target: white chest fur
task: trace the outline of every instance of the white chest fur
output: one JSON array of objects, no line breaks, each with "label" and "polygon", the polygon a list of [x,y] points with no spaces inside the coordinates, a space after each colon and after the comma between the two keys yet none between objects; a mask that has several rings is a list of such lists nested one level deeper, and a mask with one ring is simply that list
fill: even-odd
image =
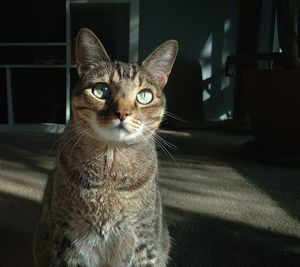
[{"label": "white chest fur", "polygon": [[75,249],[75,254],[79,257],[81,262],[86,266],[102,266],[103,262],[105,262],[110,252],[111,246],[116,235],[115,230],[108,224],[103,225],[101,233],[98,233],[94,230],[90,230],[92,231],[82,234],[80,237],[76,237],[73,242]]},{"label": "white chest fur", "polygon": [[76,239],[74,243],[76,252],[76,254],[80,256],[81,260],[85,265],[86,266],[100,266],[101,263],[105,257],[107,247],[108,239],[108,235],[100,235],[94,231],[91,232],[86,234],[81,237]]},{"label": "white chest fur", "polygon": [[[75,238],[73,243],[74,245],[73,255],[70,255],[69,259],[71,260],[72,258],[79,261],[83,266],[89,267],[100,266],[98,267],[107,266],[114,266],[123,267],[129,266],[132,259],[133,255],[135,240],[133,233],[130,231],[123,231],[115,227],[111,227],[110,224],[105,224],[102,228],[101,235],[94,230]],[[126,266],[124,266],[123,259],[128,259],[124,262],[127,262]],[[73,264],[73,261],[68,262]]]}]

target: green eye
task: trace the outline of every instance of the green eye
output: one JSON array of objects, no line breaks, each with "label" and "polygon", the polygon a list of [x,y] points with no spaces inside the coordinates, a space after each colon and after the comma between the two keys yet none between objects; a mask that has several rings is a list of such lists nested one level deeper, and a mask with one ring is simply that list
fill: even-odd
[{"label": "green eye", "polygon": [[96,83],[92,89],[92,91],[93,95],[100,99],[107,99],[109,97],[110,93],[110,89],[108,84],[104,83],[97,83],[97,85]]},{"label": "green eye", "polygon": [[153,99],[153,92],[152,94],[151,90],[147,89],[144,89],[142,90],[138,93],[136,99],[137,97],[137,101],[141,104],[144,104],[145,105],[150,103]]}]

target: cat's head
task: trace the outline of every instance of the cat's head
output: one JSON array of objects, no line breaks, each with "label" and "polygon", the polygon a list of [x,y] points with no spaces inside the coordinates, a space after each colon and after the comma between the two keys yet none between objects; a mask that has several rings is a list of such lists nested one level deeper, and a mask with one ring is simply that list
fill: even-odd
[{"label": "cat's head", "polygon": [[81,29],[77,35],[76,46],[76,55],[77,69],[80,79],[78,84],[73,93],[72,103],[73,121],[83,128],[89,128],[97,138],[107,142],[121,142],[130,143],[142,140],[152,134],[158,127],[164,114],[165,106],[165,98],[163,90],[174,63],[178,48],[177,40],[170,40],[162,44],[143,61],[141,65],[111,61],[104,47],[97,37],[89,29]]}]

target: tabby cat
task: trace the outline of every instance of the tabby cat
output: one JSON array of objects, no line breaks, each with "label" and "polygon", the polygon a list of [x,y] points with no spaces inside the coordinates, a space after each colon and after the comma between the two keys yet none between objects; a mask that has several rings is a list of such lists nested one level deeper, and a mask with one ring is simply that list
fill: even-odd
[{"label": "tabby cat", "polygon": [[158,172],[154,135],[163,117],[165,108],[165,97],[162,90],[166,83],[177,53],[178,45],[174,39],[161,44],[141,65],[111,61],[105,49],[94,33],[87,29],[81,29],[77,35],[76,46],[76,57],[79,82],[72,95],[72,117],[59,144],[56,167],[47,184],[43,202],[43,211],[36,233],[34,243],[34,257],[36,266],[43,267],[53,266],[88,267],[158,267],[167,265],[170,242],[169,234],[162,217],[162,207],[160,194],[157,182]]}]

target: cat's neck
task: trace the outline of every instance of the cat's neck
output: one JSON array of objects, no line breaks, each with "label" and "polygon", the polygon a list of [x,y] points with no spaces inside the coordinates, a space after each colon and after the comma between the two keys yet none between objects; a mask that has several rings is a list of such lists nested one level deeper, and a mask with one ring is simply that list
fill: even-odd
[{"label": "cat's neck", "polygon": [[146,163],[156,164],[156,155],[154,139],[150,137],[146,140],[129,144],[124,143],[112,142],[101,140],[90,134],[81,136],[79,133],[69,128],[66,131],[61,143],[61,152],[58,156],[58,161],[69,162],[68,165],[80,170],[85,166],[95,166],[98,170],[99,166],[106,172],[127,172],[131,169],[138,168],[143,168],[148,164]]},{"label": "cat's neck", "polygon": [[157,175],[157,158],[155,150],[154,140],[150,137],[147,143],[142,142],[129,145],[119,145],[106,142],[88,136],[79,140],[69,141],[58,155],[57,162],[57,169],[60,173],[62,177],[72,183],[79,184],[88,188],[101,188],[106,185],[112,185],[117,190],[130,191],[141,187],[149,182],[154,180]]}]

